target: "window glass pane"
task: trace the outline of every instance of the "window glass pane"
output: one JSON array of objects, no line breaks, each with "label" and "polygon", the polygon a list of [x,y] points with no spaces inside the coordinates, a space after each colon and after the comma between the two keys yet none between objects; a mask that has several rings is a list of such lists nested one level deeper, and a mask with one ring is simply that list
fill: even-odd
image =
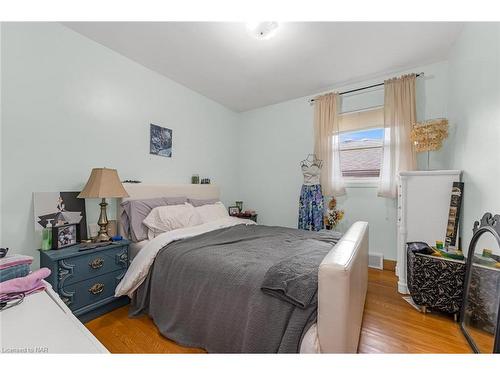
[{"label": "window glass pane", "polygon": [[358,131],[344,132],[340,134],[340,150],[341,168],[344,176],[359,177],[378,177],[379,173],[382,156],[382,149],[384,132],[384,128],[377,128]]},{"label": "window glass pane", "polygon": [[384,134],[384,128],[376,128],[374,129],[368,129],[359,131],[345,132],[340,134],[341,150],[344,145],[347,147],[349,142],[357,141],[370,140],[377,140],[381,142],[383,138]]}]

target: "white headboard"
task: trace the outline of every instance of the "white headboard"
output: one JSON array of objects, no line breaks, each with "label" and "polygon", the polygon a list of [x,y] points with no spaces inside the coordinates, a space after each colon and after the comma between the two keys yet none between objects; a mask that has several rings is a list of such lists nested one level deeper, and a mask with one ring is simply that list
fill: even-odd
[{"label": "white headboard", "polygon": [[209,184],[162,184],[154,185],[139,183],[135,184],[125,183],[123,185],[129,196],[118,201],[117,212],[117,225],[119,234],[123,235],[123,232],[120,221],[122,210],[121,205],[122,201],[163,197],[175,197],[184,196],[188,198],[201,199],[220,199],[220,190],[217,185]]},{"label": "white headboard", "polygon": [[139,183],[135,184],[125,183],[123,185],[129,196],[128,198],[123,198],[122,201],[137,199],[143,199],[163,197],[172,197],[185,196],[189,198],[204,199],[218,199],[220,196],[219,186],[211,184],[160,184],[156,185]]}]

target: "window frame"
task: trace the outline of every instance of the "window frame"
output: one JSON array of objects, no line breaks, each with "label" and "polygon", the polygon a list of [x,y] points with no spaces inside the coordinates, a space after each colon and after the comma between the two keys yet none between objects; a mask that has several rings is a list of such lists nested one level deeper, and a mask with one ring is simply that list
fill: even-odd
[{"label": "window frame", "polygon": [[[367,185],[373,186],[374,185],[378,185],[379,180],[380,176],[380,167],[378,170],[379,173],[378,176],[347,176],[343,174],[343,170],[341,171],[345,183],[349,183],[352,185],[360,186]],[[372,129],[384,129],[384,127],[371,126],[357,130],[351,131],[341,131],[337,133],[333,136],[335,145],[337,143],[335,138],[340,136],[342,134],[355,132],[360,131],[364,131]],[[384,136],[381,137],[382,145],[380,146],[375,146],[363,148],[360,149],[376,148],[380,148],[383,153],[383,148]],[[347,148],[343,150],[340,148],[339,151],[340,158],[342,151],[351,150],[356,150]],[[339,138],[338,143],[340,147],[341,143]],[[381,155],[382,160],[383,155]]]}]

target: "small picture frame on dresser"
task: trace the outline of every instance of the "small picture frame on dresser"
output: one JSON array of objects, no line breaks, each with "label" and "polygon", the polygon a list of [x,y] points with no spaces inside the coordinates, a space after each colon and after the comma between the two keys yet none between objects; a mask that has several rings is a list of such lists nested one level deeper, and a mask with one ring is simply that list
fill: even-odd
[{"label": "small picture frame on dresser", "polygon": [[78,224],[65,224],[52,227],[52,249],[56,250],[64,248],[75,245],[80,242],[80,232]]},{"label": "small picture frame on dresser", "polygon": [[230,216],[235,216],[239,214],[240,212],[240,208],[237,206],[229,206],[228,208],[228,212]]}]

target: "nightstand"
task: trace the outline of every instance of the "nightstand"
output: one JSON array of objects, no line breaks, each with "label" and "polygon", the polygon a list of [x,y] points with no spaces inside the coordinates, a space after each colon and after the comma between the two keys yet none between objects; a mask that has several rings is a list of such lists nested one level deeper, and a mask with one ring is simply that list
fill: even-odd
[{"label": "nightstand", "polygon": [[248,219],[253,221],[257,223],[257,214],[248,215],[242,214],[238,214],[234,215],[230,215],[232,216],[243,219]]},{"label": "nightstand", "polygon": [[114,293],[116,287],[126,273],[129,264],[128,251],[129,240],[122,240],[97,248],[78,252],[80,245],[73,246],[57,250],[40,251],[40,266],[49,268],[53,273],[46,279],[68,307],[83,323],[130,302],[128,297],[115,298]]}]

